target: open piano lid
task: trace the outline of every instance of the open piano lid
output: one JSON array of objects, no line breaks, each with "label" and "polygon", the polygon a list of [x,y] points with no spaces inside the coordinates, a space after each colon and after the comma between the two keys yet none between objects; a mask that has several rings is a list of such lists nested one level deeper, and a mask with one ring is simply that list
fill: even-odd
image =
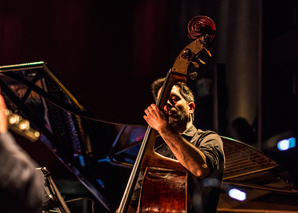
[{"label": "open piano lid", "polygon": [[[44,61],[4,66],[0,66],[0,78],[1,90],[4,95],[8,108],[14,112],[21,115],[30,121],[32,127],[38,130],[41,134],[40,139],[97,199],[109,213],[113,207],[112,200],[118,200],[114,195],[116,189],[107,187],[111,174],[106,171],[101,175],[101,166],[107,163],[116,168],[128,168],[128,175],[120,177],[126,183],[131,168],[138,153],[139,146],[146,131],[146,127],[142,126],[118,124],[97,120],[74,96],[54,73]],[[235,140],[222,136],[226,160],[223,189],[232,185],[279,192],[297,193],[298,189],[295,181],[289,173],[274,161],[255,148]]]}]

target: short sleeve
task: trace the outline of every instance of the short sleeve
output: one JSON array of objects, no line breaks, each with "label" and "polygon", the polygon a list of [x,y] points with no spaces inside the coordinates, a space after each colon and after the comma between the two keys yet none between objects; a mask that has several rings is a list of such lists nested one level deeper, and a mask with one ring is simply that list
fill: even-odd
[{"label": "short sleeve", "polygon": [[222,172],[224,164],[224,158],[223,143],[219,135],[216,133],[212,131],[201,131],[199,130],[193,138],[191,142],[192,143],[203,152],[207,159],[208,166],[210,166],[211,170],[210,174],[211,174],[217,171],[221,171]]}]

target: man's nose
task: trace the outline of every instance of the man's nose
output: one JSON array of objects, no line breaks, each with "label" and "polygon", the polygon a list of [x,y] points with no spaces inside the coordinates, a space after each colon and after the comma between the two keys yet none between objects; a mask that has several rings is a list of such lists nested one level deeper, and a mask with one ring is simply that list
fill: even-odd
[{"label": "man's nose", "polygon": [[167,105],[172,105],[172,103],[170,99],[167,100]]},{"label": "man's nose", "polygon": [[167,100],[167,102],[164,107],[164,108],[165,111],[169,111],[171,109],[172,105],[173,104],[169,101],[171,100]]}]

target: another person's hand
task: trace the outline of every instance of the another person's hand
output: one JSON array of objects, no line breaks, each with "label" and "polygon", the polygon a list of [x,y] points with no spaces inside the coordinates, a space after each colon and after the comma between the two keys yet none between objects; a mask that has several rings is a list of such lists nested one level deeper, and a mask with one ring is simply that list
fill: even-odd
[{"label": "another person's hand", "polygon": [[5,101],[2,95],[0,93],[0,133],[6,133],[8,128],[7,125],[8,127],[7,121],[7,117],[5,113],[5,109],[7,108],[5,102]]}]

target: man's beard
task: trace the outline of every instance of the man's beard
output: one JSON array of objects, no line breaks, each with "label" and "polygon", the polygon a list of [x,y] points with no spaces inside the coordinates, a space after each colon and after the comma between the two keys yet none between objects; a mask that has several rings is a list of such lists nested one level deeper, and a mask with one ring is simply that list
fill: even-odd
[{"label": "man's beard", "polygon": [[186,111],[182,110],[178,110],[176,111],[175,112],[175,113],[168,115],[168,123],[175,128],[175,127],[179,127],[187,124],[188,120],[189,120]]}]

